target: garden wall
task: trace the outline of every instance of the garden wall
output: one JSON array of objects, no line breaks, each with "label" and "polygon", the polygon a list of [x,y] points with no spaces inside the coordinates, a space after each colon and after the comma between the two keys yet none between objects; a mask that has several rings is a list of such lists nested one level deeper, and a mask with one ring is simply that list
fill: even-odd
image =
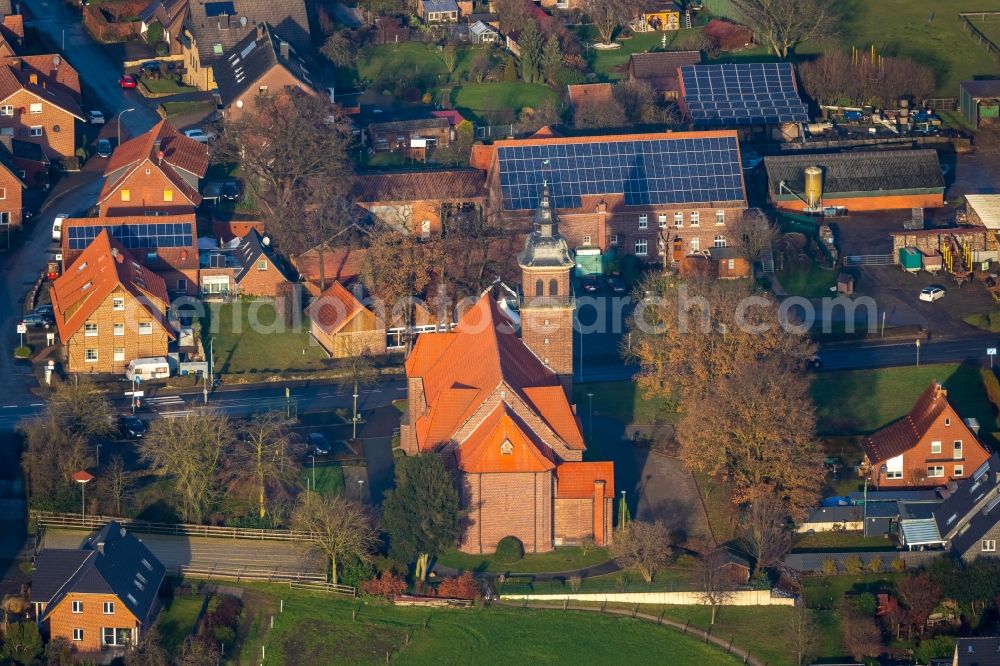
[{"label": "garden wall", "polygon": [[[626,592],[624,593],[581,593],[559,594],[501,595],[501,600],[554,601],[576,601],[600,603],[608,602],[613,603],[669,605],[708,605],[699,592]],[[794,606],[797,598],[790,596],[773,596],[770,590],[743,590],[734,592],[732,597],[725,602],[725,606]]]}]

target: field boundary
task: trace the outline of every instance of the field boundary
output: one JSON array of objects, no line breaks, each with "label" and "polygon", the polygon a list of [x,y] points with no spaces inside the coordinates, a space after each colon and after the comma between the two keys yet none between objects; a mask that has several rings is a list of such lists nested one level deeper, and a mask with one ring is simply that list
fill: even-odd
[{"label": "field boundary", "polygon": [[304,542],[311,542],[315,539],[311,533],[291,530],[231,527],[177,523],[162,523],[111,516],[96,515],[83,517],[77,514],[37,511],[30,511],[30,517],[40,527],[92,530],[101,528],[108,523],[114,521],[136,532],[177,536],[196,536],[216,538]]},{"label": "field boundary", "polygon": [[978,17],[982,20],[986,20],[987,16],[994,17],[1000,20],[1000,12],[963,12],[959,14],[959,18],[966,30],[974,37],[978,39],[980,44],[1000,62],[1000,47],[975,26],[969,17]]}]

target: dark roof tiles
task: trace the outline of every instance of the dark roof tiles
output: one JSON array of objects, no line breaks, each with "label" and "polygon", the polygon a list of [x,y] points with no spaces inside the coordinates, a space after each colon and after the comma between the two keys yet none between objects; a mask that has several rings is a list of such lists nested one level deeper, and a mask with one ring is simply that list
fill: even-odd
[{"label": "dark roof tiles", "polygon": [[944,190],[944,183],[936,150],[925,149],[921,150],[895,150],[766,157],[764,161],[771,192],[778,194],[780,181],[785,181],[786,186],[798,193],[804,192],[804,169],[809,166],[819,166],[823,171],[823,188],[825,194],[860,192],[883,193],[904,190]]}]

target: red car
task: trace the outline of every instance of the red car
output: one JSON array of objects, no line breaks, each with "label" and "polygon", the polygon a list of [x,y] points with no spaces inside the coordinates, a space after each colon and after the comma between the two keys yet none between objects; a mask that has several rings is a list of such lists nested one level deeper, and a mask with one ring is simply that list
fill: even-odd
[{"label": "red car", "polygon": [[127,89],[136,88],[137,84],[136,80],[133,76],[129,75],[124,75],[119,78],[118,84],[119,83],[120,88]]}]

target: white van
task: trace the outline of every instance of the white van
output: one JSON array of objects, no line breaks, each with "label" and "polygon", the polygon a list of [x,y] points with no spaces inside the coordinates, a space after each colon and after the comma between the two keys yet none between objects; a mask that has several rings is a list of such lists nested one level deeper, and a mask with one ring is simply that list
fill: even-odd
[{"label": "white van", "polygon": [[153,379],[167,378],[171,375],[168,359],[164,357],[152,357],[135,359],[130,362],[125,374],[127,379],[133,381],[137,378],[143,381]]},{"label": "white van", "polygon": [[69,217],[69,214],[61,213],[55,217],[53,224],[51,237],[53,241],[61,241],[62,233],[62,227],[63,221]]}]

